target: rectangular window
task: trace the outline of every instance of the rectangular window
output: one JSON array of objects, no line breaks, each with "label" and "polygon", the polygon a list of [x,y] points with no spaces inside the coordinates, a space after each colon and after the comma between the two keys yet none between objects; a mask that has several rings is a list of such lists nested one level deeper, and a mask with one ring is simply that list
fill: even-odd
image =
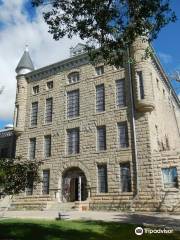
[{"label": "rectangular window", "polygon": [[105,111],[105,93],[104,84],[100,84],[102,85],[97,85],[96,88],[96,110],[97,112],[101,112]]},{"label": "rectangular window", "polygon": [[43,182],[42,191],[43,195],[49,194],[49,186],[50,172],[49,170],[43,170]]},{"label": "rectangular window", "polygon": [[39,85],[35,85],[37,86],[33,86],[33,94],[38,94],[39,92]]},{"label": "rectangular window", "polygon": [[68,154],[75,154],[79,153],[80,147],[79,148],[80,143],[78,142],[80,142],[79,135],[79,128],[76,128],[72,129],[68,129],[67,132],[67,146]]},{"label": "rectangular window", "polygon": [[118,107],[122,107],[126,106],[126,102],[125,91],[125,79],[119,79],[121,80],[117,80],[116,83],[116,104]]},{"label": "rectangular window", "polygon": [[47,82],[47,83],[46,87],[47,85],[47,90],[53,89],[53,81],[51,81]]},{"label": "rectangular window", "polygon": [[46,106],[45,119],[45,123],[51,123],[52,121],[53,106],[53,98],[49,98],[47,99],[46,100]]},{"label": "rectangular window", "polygon": [[118,137],[119,147],[124,148],[129,147],[129,142],[128,133],[128,129],[127,122],[120,122],[122,123],[118,123]]},{"label": "rectangular window", "polygon": [[100,76],[100,75],[104,74],[104,66],[99,66],[95,68],[96,71],[96,75]]},{"label": "rectangular window", "polygon": [[48,135],[44,137],[44,157],[47,158],[51,156],[51,135]]},{"label": "rectangular window", "polygon": [[106,126],[101,126],[97,127],[97,150],[99,151],[106,150]]},{"label": "rectangular window", "polygon": [[96,166],[98,167],[98,192],[101,193],[106,193],[108,192],[107,181],[107,165],[103,164],[104,165],[100,165]]},{"label": "rectangular window", "polygon": [[79,72],[73,72],[69,74],[68,77],[69,83],[75,83],[80,81],[80,77]]},{"label": "rectangular window", "polygon": [[120,163],[120,167],[121,183],[121,188],[122,192],[131,192],[131,178],[130,163],[122,163],[121,165]]},{"label": "rectangular window", "polygon": [[27,175],[27,180],[26,191],[26,195],[32,195],[33,193],[33,173],[32,172],[28,172]]},{"label": "rectangular window", "polygon": [[67,117],[70,118],[76,117],[79,116],[79,90],[73,90],[75,91],[71,91],[67,93]]},{"label": "rectangular window", "polygon": [[178,188],[178,183],[177,168],[175,167],[172,167],[168,168],[163,168],[162,171],[163,177],[164,187],[167,188]]},{"label": "rectangular window", "polygon": [[144,99],[144,86],[143,75],[142,71],[138,71],[137,74],[139,89],[139,93],[140,99]]},{"label": "rectangular window", "polygon": [[32,138],[30,139],[29,154],[29,159],[31,160],[35,159],[36,147],[36,138]]},{"label": "rectangular window", "polygon": [[34,102],[32,103],[31,118],[31,126],[36,126],[37,125],[38,111],[38,102]]}]

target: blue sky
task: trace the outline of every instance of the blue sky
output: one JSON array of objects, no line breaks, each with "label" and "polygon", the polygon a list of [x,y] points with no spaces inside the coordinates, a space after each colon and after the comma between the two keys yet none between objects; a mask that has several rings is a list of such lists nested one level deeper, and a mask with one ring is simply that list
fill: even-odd
[{"label": "blue sky", "polygon": [[[37,68],[63,59],[68,57],[70,46],[74,46],[80,39],[73,39],[72,41],[65,39],[60,40],[59,42],[55,42],[47,31],[47,27],[42,18],[42,14],[34,10],[31,5],[29,0],[0,0],[0,63],[1,67],[0,86],[4,84],[5,88],[4,92],[0,97],[0,128],[9,123],[12,123],[15,95],[16,83],[14,70],[24,50],[24,46],[29,43],[30,47],[30,53],[35,65]],[[157,39],[152,43],[160,59],[163,66],[167,73],[171,74],[175,70],[180,69],[180,0],[171,0],[172,7],[175,11],[178,18],[177,23],[172,23],[165,27],[160,33]],[[178,94],[180,94],[180,83],[178,84],[173,81],[173,84]]]}]

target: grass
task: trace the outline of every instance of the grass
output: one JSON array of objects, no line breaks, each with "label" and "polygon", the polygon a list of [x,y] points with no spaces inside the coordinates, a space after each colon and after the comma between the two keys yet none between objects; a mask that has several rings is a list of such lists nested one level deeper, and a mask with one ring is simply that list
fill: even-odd
[{"label": "grass", "polygon": [[21,220],[14,219],[10,220],[0,220],[0,240],[62,240],[126,240],[124,239],[131,240],[141,239],[146,240],[176,240],[180,239],[180,233],[177,232],[172,234],[145,234],[141,236],[135,236],[134,230],[136,226],[134,225],[122,223],[93,221],[60,221],[30,220]]}]

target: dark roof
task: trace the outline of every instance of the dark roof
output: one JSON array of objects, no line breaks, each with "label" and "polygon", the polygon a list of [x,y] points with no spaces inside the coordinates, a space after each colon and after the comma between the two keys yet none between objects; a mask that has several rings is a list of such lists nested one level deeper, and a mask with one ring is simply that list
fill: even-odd
[{"label": "dark roof", "polygon": [[18,71],[24,68],[26,69],[33,70],[34,70],[34,66],[29,54],[30,53],[26,50],[25,50],[23,55],[20,60],[16,69],[16,73],[20,72]]}]

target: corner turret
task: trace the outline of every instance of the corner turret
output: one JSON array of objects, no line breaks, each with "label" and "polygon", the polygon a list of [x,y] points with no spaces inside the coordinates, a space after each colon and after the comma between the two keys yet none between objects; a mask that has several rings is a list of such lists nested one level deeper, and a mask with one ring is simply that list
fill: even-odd
[{"label": "corner turret", "polygon": [[33,63],[29,54],[29,53],[27,45],[23,55],[20,60],[17,66],[15,72],[16,70],[17,75],[25,74],[30,72],[34,70],[34,67]]},{"label": "corner turret", "polygon": [[27,46],[22,57],[21,58],[15,71],[16,71],[17,75],[16,77],[17,81],[16,96],[15,108],[14,119],[14,130],[17,136],[21,134],[24,130],[25,126],[26,108],[27,96],[27,83],[26,74],[34,70],[34,66],[29,54],[29,52]]}]

